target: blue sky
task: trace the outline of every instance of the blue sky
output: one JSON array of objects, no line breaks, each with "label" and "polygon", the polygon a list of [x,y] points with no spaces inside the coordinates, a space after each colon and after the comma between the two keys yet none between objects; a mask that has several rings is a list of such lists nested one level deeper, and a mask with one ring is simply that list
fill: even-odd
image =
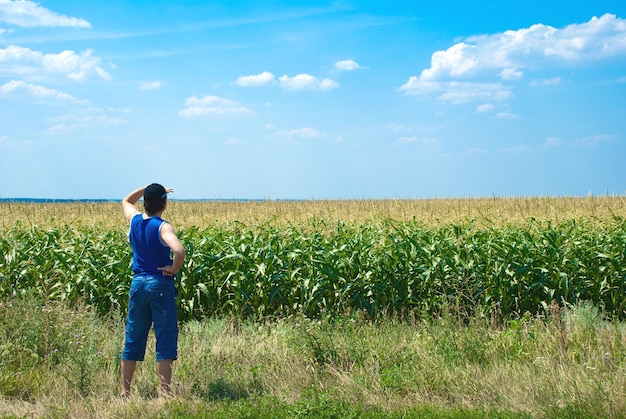
[{"label": "blue sky", "polygon": [[422,2],[394,1],[120,1],[0,1],[0,198],[119,199],[135,187],[155,181],[174,188],[176,199],[322,199],[553,196],[624,194],[626,185],[626,1],[453,1]]}]

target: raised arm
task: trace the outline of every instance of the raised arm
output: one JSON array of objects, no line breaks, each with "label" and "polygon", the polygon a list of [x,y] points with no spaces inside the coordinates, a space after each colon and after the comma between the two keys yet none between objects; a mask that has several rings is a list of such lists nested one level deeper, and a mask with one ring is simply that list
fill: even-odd
[{"label": "raised arm", "polygon": [[146,186],[143,186],[129,193],[122,201],[123,212],[126,219],[129,222],[135,214],[139,213],[135,205],[143,195]]}]

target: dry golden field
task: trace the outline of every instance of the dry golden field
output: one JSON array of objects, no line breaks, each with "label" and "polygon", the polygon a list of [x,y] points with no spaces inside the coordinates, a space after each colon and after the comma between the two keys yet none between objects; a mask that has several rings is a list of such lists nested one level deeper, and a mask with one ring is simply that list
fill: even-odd
[{"label": "dry golden field", "polygon": [[[171,201],[164,217],[178,228],[199,227],[215,224],[238,222],[254,225],[269,223],[300,223],[314,219],[329,221],[340,220],[349,223],[353,223],[390,218],[398,221],[415,220],[433,227],[472,220],[488,225],[515,224],[526,222],[531,219],[560,221],[581,218],[604,220],[614,217],[626,217],[626,196],[558,197],[468,198],[446,199],[330,200],[284,201]],[[126,224],[121,213],[121,204],[117,202],[41,203],[19,203],[5,202],[0,204],[0,228],[11,228],[19,219],[22,223],[48,227],[58,227],[66,225],[91,225],[106,228],[125,228]]]}]

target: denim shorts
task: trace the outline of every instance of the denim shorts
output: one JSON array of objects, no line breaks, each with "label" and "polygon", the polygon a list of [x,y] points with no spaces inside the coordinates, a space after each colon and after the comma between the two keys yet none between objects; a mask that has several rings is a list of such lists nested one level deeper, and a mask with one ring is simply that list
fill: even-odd
[{"label": "denim shorts", "polygon": [[128,314],[126,324],[124,348],[122,354],[122,360],[144,361],[148,335],[151,327],[153,326],[156,340],[155,348],[157,361],[169,359],[177,359],[177,351],[178,329],[176,298],[178,294],[171,277],[147,275],[142,274],[133,276],[129,296]]}]

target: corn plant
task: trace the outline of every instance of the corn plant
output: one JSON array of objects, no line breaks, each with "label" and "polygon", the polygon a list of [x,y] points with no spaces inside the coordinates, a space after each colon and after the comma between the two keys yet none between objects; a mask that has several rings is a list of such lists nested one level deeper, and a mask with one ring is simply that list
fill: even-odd
[{"label": "corn plant", "polygon": [[[182,228],[178,234],[187,251],[186,261],[176,280],[179,293],[180,318],[184,320],[225,315],[265,317],[298,314],[315,317],[361,310],[371,316],[419,314],[436,315],[451,311],[465,318],[482,311],[507,317],[545,311],[553,302],[566,305],[588,300],[610,316],[626,318],[626,220],[617,216],[605,220],[574,219],[557,222],[530,219],[523,225],[478,223],[473,220],[437,226],[424,225],[417,220],[403,221],[388,219],[352,223],[315,217],[299,223],[258,223],[227,222]],[[93,305],[101,314],[125,311],[130,280],[131,249],[125,231],[94,226],[68,226],[48,229],[17,223],[0,236],[0,296],[15,296],[29,292],[38,295],[44,303],[50,299]]]}]

